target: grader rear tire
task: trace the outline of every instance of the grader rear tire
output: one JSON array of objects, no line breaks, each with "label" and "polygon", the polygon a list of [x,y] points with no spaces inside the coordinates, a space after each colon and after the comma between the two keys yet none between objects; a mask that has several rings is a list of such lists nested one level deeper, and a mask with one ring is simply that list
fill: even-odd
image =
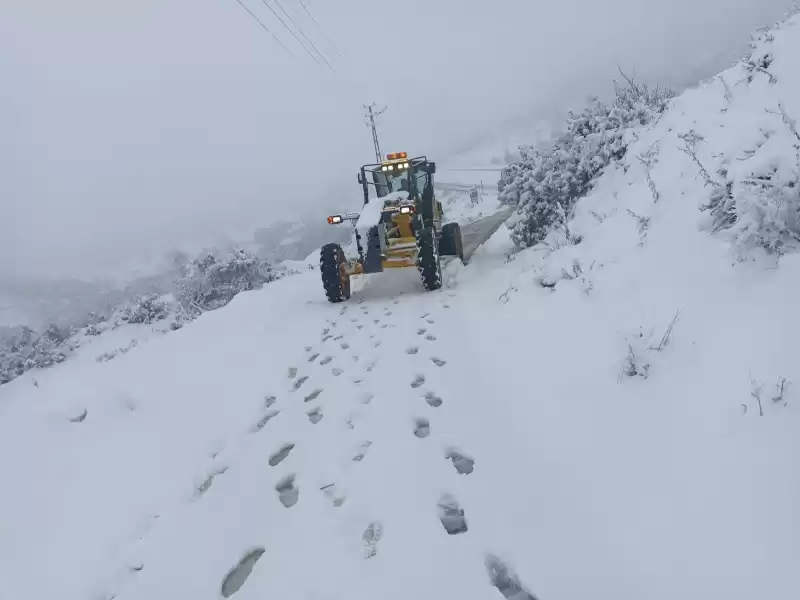
[{"label": "grader rear tire", "polygon": [[346,261],[344,253],[340,245],[335,243],[329,243],[322,247],[320,254],[320,270],[323,286],[328,300],[332,303],[336,303],[341,302],[350,298],[350,277],[346,271]]}]

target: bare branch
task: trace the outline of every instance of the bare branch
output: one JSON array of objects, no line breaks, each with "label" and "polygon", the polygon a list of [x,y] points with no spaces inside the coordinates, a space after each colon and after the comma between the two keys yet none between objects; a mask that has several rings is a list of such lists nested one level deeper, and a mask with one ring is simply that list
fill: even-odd
[{"label": "bare branch", "polygon": [[729,86],[722,75],[719,75],[718,77],[722,84],[725,90],[724,96],[727,102],[730,104],[733,96]]},{"label": "bare branch", "polygon": [[633,77],[628,77],[622,70],[618,65],[618,69],[623,78],[625,79],[629,86],[637,95],[641,96],[642,94],[639,87],[634,83],[635,76],[635,72]]},{"label": "bare branch", "polygon": [[761,392],[763,387],[763,383],[759,383],[752,379],[751,380],[751,396],[756,399],[759,411],[759,416],[763,416],[763,408],[761,398]]},{"label": "bare branch", "polygon": [[662,350],[668,343],[672,332],[674,327],[680,316],[681,310],[679,309],[675,314],[675,315],[664,333],[658,346],[650,348],[648,349],[658,351]]},{"label": "bare branch", "polygon": [[773,403],[784,402],[784,405],[786,405],[786,401],[784,399],[784,395],[787,388],[789,384],[785,377],[780,376],[775,386],[775,389],[773,393],[772,398]]}]

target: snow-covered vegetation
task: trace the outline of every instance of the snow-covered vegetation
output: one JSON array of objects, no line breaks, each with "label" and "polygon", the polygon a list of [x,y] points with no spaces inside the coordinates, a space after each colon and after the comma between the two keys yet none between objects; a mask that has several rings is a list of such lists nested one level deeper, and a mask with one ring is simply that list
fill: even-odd
[{"label": "snow-covered vegetation", "polygon": [[[751,52],[730,69],[705,84],[722,86],[724,101],[703,125],[729,131],[698,132],[699,124],[687,124],[669,140],[659,139],[635,157],[645,168],[648,187],[654,203],[662,196],[651,173],[665,141],[691,158],[699,176],[709,188],[708,200],[701,207],[710,214],[706,225],[711,232],[723,232],[731,242],[739,260],[746,260],[750,252],[758,247],[778,256],[796,247],[800,239],[800,134],[796,116],[787,111],[786,102],[792,97],[780,83],[789,58],[776,60],[774,50],[775,34],[785,25],[761,30],[751,41]],[[566,226],[577,200],[587,195],[607,168],[627,168],[623,163],[631,145],[638,141],[643,132],[654,128],[674,97],[670,91],[651,88],[626,77],[624,85],[615,85],[615,99],[610,105],[596,99],[592,105],[577,113],[570,111],[565,131],[546,147],[520,147],[521,159],[509,165],[507,176],[499,183],[501,202],[518,205],[510,224],[517,248],[531,247],[541,242],[556,229],[567,243],[577,241]],[[696,90],[685,93],[684,99],[700,92]],[[738,147],[745,139],[747,148]]]},{"label": "snow-covered vegetation", "polygon": [[[0,328],[0,386],[32,369],[45,368],[64,361],[79,347],[87,345],[96,335],[128,325],[152,325],[158,331],[176,330],[207,311],[224,307],[237,293],[260,288],[267,283],[297,271],[281,266],[274,266],[261,257],[240,249],[218,256],[208,251],[182,265],[172,281],[162,282],[160,291],[115,295],[116,302],[102,309],[80,315],[65,323],[49,323],[38,331],[25,325]],[[116,353],[99,355],[98,360],[107,360]]]}]

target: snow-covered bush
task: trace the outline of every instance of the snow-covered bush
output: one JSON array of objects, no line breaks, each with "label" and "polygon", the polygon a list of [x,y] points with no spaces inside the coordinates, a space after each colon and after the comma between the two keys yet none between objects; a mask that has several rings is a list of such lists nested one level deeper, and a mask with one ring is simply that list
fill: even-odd
[{"label": "snow-covered bush", "polygon": [[518,248],[530,247],[541,241],[553,227],[563,225],[576,200],[588,193],[605,167],[623,157],[626,151],[625,132],[628,128],[648,124],[665,111],[672,93],[667,90],[652,89],[629,80],[626,86],[615,85],[616,93],[614,102],[609,106],[596,98],[589,107],[578,113],[570,111],[566,124],[566,131],[558,137],[550,149],[520,148],[521,160],[510,166],[501,184],[500,202],[517,205],[517,210],[510,222],[513,240]]},{"label": "snow-covered bush", "polygon": [[209,253],[188,263],[183,269],[183,273],[176,283],[179,295],[179,300],[188,313],[194,315],[219,308],[230,302],[239,292],[257,289],[265,284],[281,277],[283,273],[276,270],[264,259],[240,249],[220,259]]},{"label": "snow-covered bush", "polygon": [[151,324],[166,319],[170,313],[170,307],[161,295],[157,294],[149,294],[136,299],[130,304],[117,311],[115,322],[120,322],[134,324]]},{"label": "snow-covered bush", "polygon": [[45,331],[38,335],[28,327],[24,326],[7,330],[0,338],[0,384],[7,383],[28,370],[35,368],[44,368],[64,361],[78,343],[70,344],[69,339],[73,332],[55,325],[50,325]]},{"label": "snow-covered bush", "polygon": [[[237,250],[220,257],[208,252],[182,265],[180,275],[169,285],[151,286],[151,289],[170,288],[159,292],[139,293],[131,300],[116,303],[116,308],[98,313],[91,313],[80,320],[80,335],[78,328],[51,325],[39,333],[28,327],[0,328],[0,384],[7,383],[31,369],[47,367],[64,361],[85,336],[98,336],[108,329],[130,324],[162,324],[161,330],[177,330],[204,312],[226,306],[239,292],[261,288],[264,284],[297,272],[291,269],[274,267],[265,259],[243,250]],[[126,352],[137,344],[135,339],[130,345],[102,356],[97,360],[104,361]]]},{"label": "snow-covered bush", "polygon": [[766,134],[766,139],[731,171],[724,169],[719,172],[726,180],[714,183],[707,203],[701,209],[709,212],[708,228],[714,233],[724,231],[729,237],[738,260],[744,260],[755,248],[762,248],[771,254],[780,255],[800,245],[800,137],[796,123],[781,107],[777,113],[784,123],[785,129]]}]

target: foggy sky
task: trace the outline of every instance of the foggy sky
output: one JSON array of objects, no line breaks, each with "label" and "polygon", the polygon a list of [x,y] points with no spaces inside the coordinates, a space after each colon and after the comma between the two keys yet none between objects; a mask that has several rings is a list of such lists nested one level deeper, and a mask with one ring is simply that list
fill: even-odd
[{"label": "foggy sky", "polygon": [[[590,95],[608,93],[618,65],[641,80],[681,88],[725,68],[745,51],[751,30],[780,18],[791,2],[783,0],[406,0],[305,0],[331,46],[295,0],[279,1],[336,69],[335,73],[316,64],[259,0],[242,0],[297,57],[293,58],[233,0],[0,0],[0,277],[93,276],[148,251],[208,238],[230,227],[254,227],[320,207],[320,219],[330,206],[357,211],[361,201],[355,175],[360,164],[374,160],[369,132],[364,125],[361,104],[373,101],[390,106],[379,127],[384,151],[403,150],[440,159],[489,131],[552,116],[567,106],[581,107]],[[287,20],[273,0],[268,2]]]}]

